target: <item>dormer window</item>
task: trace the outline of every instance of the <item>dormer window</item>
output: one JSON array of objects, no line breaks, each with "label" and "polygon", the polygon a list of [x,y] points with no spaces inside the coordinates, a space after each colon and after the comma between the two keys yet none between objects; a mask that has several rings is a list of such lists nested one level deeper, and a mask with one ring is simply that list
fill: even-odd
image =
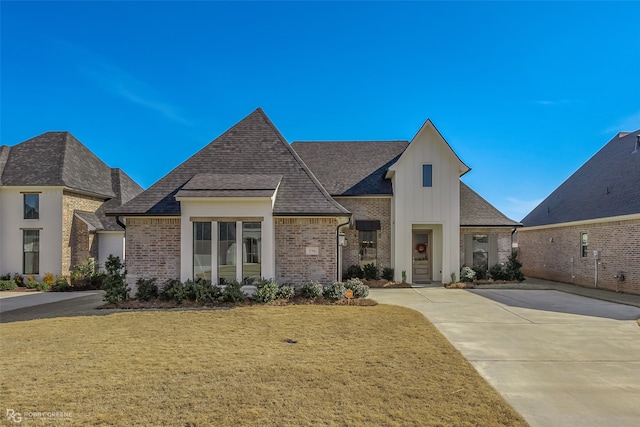
[{"label": "dormer window", "polygon": [[432,187],[432,165],[430,164],[425,164],[424,166],[423,164],[422,177],[423,181],[422,186],[425,187]]},{"label": "dormer window", "polygon": [[24,219],[39,219],[39,194],[35,193],[23,193],[23,205]]}]

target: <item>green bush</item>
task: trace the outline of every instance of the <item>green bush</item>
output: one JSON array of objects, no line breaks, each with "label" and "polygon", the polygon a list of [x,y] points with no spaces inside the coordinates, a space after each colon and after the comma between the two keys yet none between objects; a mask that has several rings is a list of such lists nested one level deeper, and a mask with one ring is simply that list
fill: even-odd
[{"label": "green bush", "polygon": [[164,301],[173,301],[177,303],[181,303],[185,298],[184,284],[180,280],[176,279],[171,279],[166,281],[160,293],[159,294],[159,298]]},{"label": "green bush", "polygon": [[312,299],[321,296],[323,293],[323,285],[316,281],[310,281],[303,284],[300,290],[301,295],[305,298]]},{"label": "green bush", "polygon": [[216,302],[220,300],[222,295],[222,291],[220,287],[215,285],[209,280],[199,278],[195,281],[194,285],[195,301],[202,303],[212,303]]},{"label": "green bush", "polygon": [[357,265],[352,265],[348,267],[348,268],[345,275],[345,279],[356,278],[364,279],[364,272],[361,266]]},{"label": "green bush", "polygon": [[461,269],[460,274],[460,278],[462,282],[466,283],[470,283],[474,281],[476,276],[476,274],[474,270],[467,266],[463,266]]},{"label": "green bush", "polygon": [[36,289],[38,285],[38,281],[34,280],[28,280],[26,284],[26,287],[29,289]]},{"label": "green bush", "polygon": [[0,281],[10,281],[11,279],[11,274],[9,273],[5,273],[7,274],[0,275]]},{"label": "green bush", "polygon": [[360,279],[354,278],[349,280],[343,284],[347,290],[352,290],[353,296],[355,298],[366,298],[369,294],[369,287],[365,285]]},{"label": "green bush", "polygon": [[52,288],[52,291],[57,292],[65,292],[71,290],[71,288],[66,278],[64,277],[58,277],[56,281]]},{"label": "green bush", "polygon": [[345,285],[341,282],[335,282],[329,285],[323,289],[323,295],[325,298],[337,300],[341,299],[345,297],[346,290]]},{"label": "green bush", "polygon": [[222,291],[221,300],[225,302],[239,303],[245,300],[247,296],[242,290],[241,287],[242,286],[238,281],[233,280],[226,282]]},{"label": "green bush", "polygon": [[159,293],[155,278],[151,279],[147,279],[139,278],[136,282],[137,287],[137,291],[136,298],[140,301],[149,301],[158,298]]},{"label": "green bush", "polygon": [[105,268],[107,272],[103,284],[102,289],[105,290],[104,300],[112,304],[116,304],[120,301],[128,301],[130,289],[125,282],[126,270],[124,270],[124,266],[119,257],[110,255],[105,263]]},{"label": "green bush", "polygon": [[481,267],[474,267],[472,268],[476,275],[476,279],[479,280],[486,280],[487,278],[487,274],[488,274],[486,269]]},{"label": "green bush", "polygon": [[503,265],[499,264],[495,264],[489,268],[489,274],[492,279],[497,281],[498,280],[508,280],[508,277],[505,270],[504,271]]},{"label": "green bush", "polygon": [[47,284],[43,282],[36,282],[36,286],[35,287],[38,291],[45,292],[50,291],[51,289],[51,287]]},{"label": "green bush", "polygon": [[383,269],[382,274],[382,278],[386,280],[392,281],[394,278],[394,269],[392,268],[387,267]]},{"label": "green bush", "polygon": [[15,273],[13,277],[13,280],[17,286],[18,287],[24,287],[24,285],[25,285],[23,276],[18,273]]},{"label": "green bush", "polygon": [[4,291],[13,290],[17,288],[18,287],[16,283],[12,280],[0,280],[0,291]]},{"label": "green bush", "polygon": [[368,264],[364,265],[363,270],[364,279],[369,280],[375,280],[379,279],[379,273],[377,267],[373,264],[369,263],[371,264]]},{"label": "green bush", "polygon": [[522,263],[517,259],[517,255],[518,255],[517,251],[513,251],[511,255],[509,256],[508,261],[505,267],[505,272],[509,279],[507,280],[516,280],[520,282],[524,280],[524,276],[520,269],[522,267]]},{"label": "green bush", "polygon": [[278,298],[279,288],[277,282],[271,280],[258,284],[258,288],[255,297],[257,301],[264,303],[270,302],[275,300]]},{"label": "green bush", "polygon": [[277,299],[289,300],[294,297],[295,293],[295,288],[292,286],[287,284],[283,284],[278,288]]}]

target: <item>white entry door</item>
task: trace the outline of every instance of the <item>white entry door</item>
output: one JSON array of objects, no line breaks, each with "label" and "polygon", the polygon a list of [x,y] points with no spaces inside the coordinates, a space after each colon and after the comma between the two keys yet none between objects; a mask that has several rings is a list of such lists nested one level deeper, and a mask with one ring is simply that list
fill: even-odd
[{"label": "white entry door", "polygon": [[412,282],[416,284],[421,284],[430,283],[432,279],[431,254],[431,230],[414,230],[412,234]]}]

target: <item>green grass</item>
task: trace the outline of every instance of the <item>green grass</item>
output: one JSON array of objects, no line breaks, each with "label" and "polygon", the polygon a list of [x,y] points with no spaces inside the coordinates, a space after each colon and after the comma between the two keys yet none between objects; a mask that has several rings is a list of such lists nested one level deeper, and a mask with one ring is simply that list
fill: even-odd
[{"label": "green grass", "polygon": [[[72,416],[56,422],[62,425],[290,426],[310,425],[419,426],[526,426],[525,422],[422,315],[409,309],[380,305],[372,307],[318,306],[257,306],[227,310],[131,312],[100,316],[34,320],[0,325],[0,406],[20,412],[67,412]],[[29,419],[27,425],[49,425],[52,420],[42,417]]]}]

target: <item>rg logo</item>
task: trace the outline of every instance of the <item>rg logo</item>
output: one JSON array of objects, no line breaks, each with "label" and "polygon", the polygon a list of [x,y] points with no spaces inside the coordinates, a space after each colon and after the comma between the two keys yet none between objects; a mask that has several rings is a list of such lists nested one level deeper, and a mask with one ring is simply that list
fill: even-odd
[{"label": "rg logo", "polygon": [[6,409],[6,415],[7,419],[19,424],[22,421],[22,417],[20,413],[15,411],[12,409]]}]

